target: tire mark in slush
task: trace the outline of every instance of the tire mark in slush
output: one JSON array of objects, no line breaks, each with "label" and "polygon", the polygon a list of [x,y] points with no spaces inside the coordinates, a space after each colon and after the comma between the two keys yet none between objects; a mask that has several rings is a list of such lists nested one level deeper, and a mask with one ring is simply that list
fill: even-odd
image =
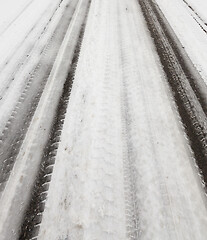
[{"label": "tire mark in slush", "polygon": [[72,86],[79,57],[80,52],[86,24],[91,1],[88,2],[88,7],[84,21],[81,28],[77,44],[75,48],[74,54],[69,72],[63,88],[63,92],[58,105],[57,110],[51,130],[50,136],[44,150],[43,155],[40,166],[39,172],[35,181],[34,187],[32,193],[31,199],[27,208],[25,215],[24,220],[22,224],[21,229],[19,240],[23,239],[25,240],[36,239],[39,232],[40,226],[42,220],[45,204],[53,170],[53,167],[55,163],[55,159],[65,118],[65,116]]},{"label": "tire mark in slush", "polygon": [[[65,11],[50,40],[43,53],[43,57],[35,68],[33,72],[28,78],[25,88],[22,93],[17,104],[10,117],[0,137],[0,193],[2,192],[8,179],[11,172],[16,159],[30,123],[40,99],[48,78],[54,62],[60,45],[64,37],[67,30],[73,14],[75,12],[75,8],[72,9],[68,6]],[[48,60],[46,53],[51,49],[50,57]]]},{"label": "tire mark in slush", "polygon": [[[140,1],[139,2],[152,37],[154,40],[157,51],[166,74],[166,78],[170,86],[182,120],[187,135],[190,141],[190,144],[195,156],[196,162],[199,168],[199,173],[203,187],[207,188],[207,128],[206,105],[206,101],[202,101],[202,97],[199,91],[197,91],[191,86],[190,81],[192,76],[188,76],[188,72],[186,73],[185,59],[182,59],[182,53],[179,54],[178,48],[176,49],[176,43],[173,39],[169,37],[167,22],[156,4],[151,0]],[[200,79],[194,79],[195,82]],[[180,55],[180,60],[178,56],[178,55]],[[190,73],[190,69],[188,69]]]}]

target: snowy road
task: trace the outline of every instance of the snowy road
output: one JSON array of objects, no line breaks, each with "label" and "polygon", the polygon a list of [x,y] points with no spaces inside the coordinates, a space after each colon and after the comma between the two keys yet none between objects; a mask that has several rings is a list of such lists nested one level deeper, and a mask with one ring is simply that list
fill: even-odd
[{"label": "snowy road", "polygon": [[[179,34],[179,27],[173,23],[164,2],[157,0],[159,7],[151,0],[113,0],[109,1],[91,0],[80,0],[46,1],[40,6],[38,0],[27,2],[22,0],[21,5],[12,12],[10,17],[4,17],[5,24],[0,25],[0,52],[6,52],[0,63],[2,82],[0,89],[0,140],[0,239],[5,240],[49,240],[136,240],[140,239],[147,240],[205,240],[207,235],[207,208],[205,190],[207,179],[206,163],[207,141],[207,103],[205,79],[205,69],[199,74],[196,62],[204,64],[202,56],[197,58],[182,47],[185,35]],[[36,6],[39,20],[32,18],[34,22],[27,25],[19,38],[12,44],[10,52],[6,51],[6,39],[10,39],[18,22]],[[176,0],[185,10],[183,14],[189,14],[191,1]],[[205,13],[198,7],[194,6],[198,18],[205,24]],[[203,47],[207,42],[204,36],[205,32],[192,18],[198,28],[192,28],[202,35]],[[186,48],[190,47],[190,43],[186,43]]]},{"label": "snowy road", "polygon": [[207,84],[207,69],[206,64],[207,58],[206,54],[207,50],[207,46],[206,42],[207,36],[207,17],[205,13],[207,8],[207,2],[203,0],[198,0],[195,2],[191,0],[180,0],[170,1],[160,0],[156,0],[156,1],[168,20],[168,21],[173,28],[176,34],[180,40],[187,53],[193,62],[195,66],[200,73],[206,84]]}]

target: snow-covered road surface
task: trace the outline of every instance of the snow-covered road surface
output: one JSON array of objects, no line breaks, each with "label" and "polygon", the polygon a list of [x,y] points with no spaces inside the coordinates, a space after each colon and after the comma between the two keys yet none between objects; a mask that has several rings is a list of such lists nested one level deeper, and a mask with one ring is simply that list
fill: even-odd
[{"label": "snow-covered road surface", "polygon": [[207,68],[206,64],[207,60],[207,45],[206,41],[207,37],[207,17],[205,13],[207,8],[207,2],[204,0],[193,1],[191,0],[178,0],[172,1],[160,0],[156,0],[164,14],[180,40],[187,53],[193,62],[198,71],[199,71],[205,82],[207,85]]},{"label": "snow-covered road surface", "polygon": [[[49,8],[40,5],[41,10],[51,16],[48,25],[45,13],[37,23],[42,28],[46,25],[47,33],[42,34],[40,30],[36,31],[38,41],[34,41],[32,47],[28,48],[25,42],[20,45],[22,49],[8,65],[2,65],[3,83],[0,89],[2,96],[0,103],[0,129],[2,133],[0,149],[0,240],[27,240],[31,239],[46,240],[142,240],[205,240],[207,235],[207,210],[205,190],[206,170],[206,129],[205,92],[199,91],[203,75],[198,79],[193,55],[189,55],[189,59],[182,53],[178,59],[173,46],[180,43],[170,41],[162,25],[150,5],[154,1],[120,0],[103,1],[97,0],[77,0],[47,1]],[[6,26],[0,25],[0,34],[5,35],[29,9],[32,4],[38,4],[38,0],[34,0],[30,3],[22,0],[22,6],[12,13],[10,18],[5,18]],[[191,79],[198,82],[198,88],[192,86]],[[19,59],[23,59],[23,70],[18,65]],[[156,1],[165,9],[164,0]],[[28,51],[32,61],[24,59]],[[152,25],[148,24],[152,18],[157,19]],[[175,0],[185,5],[182,0]],[[188,72],[193,73],[190,79]],[[168,21],[170,15],[165,14]],[[9,79],[14,75],[14,81]],[[13,51],[19,50],[14,46]],[[183,45],[182,38],[178,37]],[[28,37],[34,38],[30,33]],[[190,62],[186,67],[185,62]],[[201,28],[197,32],[203,32]]]}]

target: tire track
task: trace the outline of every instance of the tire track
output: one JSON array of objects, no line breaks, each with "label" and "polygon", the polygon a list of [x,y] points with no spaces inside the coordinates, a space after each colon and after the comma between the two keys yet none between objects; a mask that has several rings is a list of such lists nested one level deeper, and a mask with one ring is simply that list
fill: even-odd
[{"label": "tire track", "polygon": [[157,21],[161,28],[164,35],[166,40],[169,42],[169,45],[172,49],[176,58],[175,62],[179,62],[178,63],[182,69],[182,70],[186,76],[186,77],[198,100],[203,109],[204,112],[207,116],[207,97],[206,93],[207,91],[207,87],[202,78],[196,69],[191,60],[188,56],[184,49],[184,48],[171,27],[164,15],[157,4],[152,0],[146,0],[148,1],[148,5],[151,6],[153,12],[156,17]]},{"label": "tire track", "polygon": [[[137,22],[142,20],[141,16],[139,20],[135,14],[127,14],[128,21],[125,25],[125,27],[131,34],[124,32],[124,26],[122,26],[123,31],[122,38],[126,40],[122,42],[123,47],[122,51],[123,69],[123,96],[126,102],[121,105],[126,105],[125,109],[127,122],[125,123],[127,131],[124,135],[127,140],[128,155],[131,160],[131,169],[128,170],[128,178],[131,178],[134,186],[134,201],[136,204],[137,214],[137,223],[134,227],[137,231],[137,235],[130,234],[132,239],[155,239],[160,229],[160,225],[166,226],[161,231],[159,237],[165,239],[165,238],[174,239],[176,238],[175,224],[173,220],[172,208],[170,204],[170,198],[164,175],[164,170],[160,163],[159,148],[156,144],[158,138],[155,133],[154,129],[153,116],[151,98],[154,98],[154,101],[158,101],[158,97],[150,92],[152,87],[156,93],[159,88],[153,82],[148,80],[141,66],[146,64],[146,56],[138,57],[140,55],[139,44],[143,44],[140,40],[134,41],[132,39],[137,39],[143,30],[140,27],[136,30]],[[152,216],[157,214],[157,222],[153,224],[153,227],[146,226],[153,222],[146,218],[147,213],[143,213],[146,209],[147,205],[150,210],[153,211]],[[138,152],[143,150],[139,145],[143,143],[152,155],[151,159],[146,158],[147,154],[146,152],[142,158],[142,154]],[[137,6],[135,0],[131,7],[126,0],[127,11],[131,13],[133,8],[139,10],[139,14],[141,13],[141,9]],[[139,126],[140,122],[139,118],[144,118],[140,121],[145,123],[142,127],[141,131],[144,131],[148,137],[145,139],[136,127]],[[149,172],[153,179],[157,179],[155,183],[150,183],[146,171]],[[152,185],[150,194],[143,197],[145,192],[148,187],[148,184]],[[131,216],[132,215],[131,219],[136,219],[132,210]],[[145,165],[142,161],[150,161]],[[137,102],[141,102],[141,109]],[[156,212],[153,206],[157,206]],[[140,139],[138,142],[134,139]],[[129,48],[129,42],[131,43]],[[150,69],[148,74],[150,75]],[[151,87],[149,88],[149,83]]]},{"label": "tire track", "polygon": [[87,17],[90,6],[91,1],[89,1],[85,18],[81,28],[78,41],[75,49],[74,54],[72,61],[71,67],[64,85],[63,91],[57,108],[57,112],[51,129],[51,133],[48,141],[45,147],[38,175],[37,176],[32,193],[30,202],[25,213],[24,219],[22,223],[19,239],[29,240],[30,239],[37,239],[42,218],[45,206],[45,202],[47,197],[47,192],[49,188],[49,184],[52,176],[53,168],[55,162],[55,158],[59,144],[61,133],[65,118],[65,115],[69,99],[76,68],[79,57],[82,42],[84,34]]},{"label": "tire track", "polygon": [[183,1],[189,9],[191,13],[191,15],[203,31],[207,34],[207,24],[195,10],[187,1],[183,0]]},{"label": "tire track", "polygon": [[[42,58],[32,73],[31,77],[27,78],[26,85],[19,99],[17,104],[10,117],[0,138],[0,192],[2,192],[8,179],[13,167],[14,163],[23,141],[31,120],[33,116],[38,103],[43,91],[57,54],[60,45],[64,37],[66,31],[73,15],[75,8],[68,5],[65,11],[48,44],[44,50]],[[76,0],[75,7],[77,4]]]},{"label": "tire track", "polygon": [[[158,191],[156,196],[146,196],[142,201],[147,201],[149,205],[151,198],[155,205],[159,206],[161,201],[163,206],[161,211],[167,215],[164,218],[160,217],[158,225],[162,223],[168,229],[169,233],[168,237],[175,236],[174,225],[171,218],[169,202],[169,198],[165,182],[158,162],[158,158],[155,144],[154,146],[155,137],[151,128],[150,120],[151,118],[146,95],[144,92],[147,88],[142,78],[138,76],[139,68],[135,62],[136,58],[132,59],[131,53],[136,51],[136,47],[132,44],[133,47],[129,47],[128,43],[133,41],[133,37],[125,37],[130,36],[129,32],[137,32],[133,27],[135,23],[134,20],[130,22],[130,18],[128,15],[128,22],[121,26],[122,31],[121,42],[121,55],[123,80],[122,85],[122,95],[121,99],[122,107],[122,125],[123,123],[122,132],[124,145],[123,150],[124,177],[125,183],[124,190],[125,188],[126,216],[126,220],[127,239],[139,239],[150,238],[153,230],[150,231],[147,226],[147,222],[143,223],[146,218],[141,207],[145,208],[145,204],[139,199],[144,193],[146,186],[142,186],[143,182],[149,179],[144,177],[143,169],[143,165],[141,169],[136,166],[139,165],[139,154],[137,151],[138,146],[135,141],[137,134],[136,126],[137,122],[134,114],[136,103],[132,96],[134,95],[133,91],[135,91],[137,95],[141,96],[144,105],[141,117],[146,119],[148,128],[149,139],[151,139],[150,143],[150,147],[152,150],[154,159],[153,164],[154,169],[147,168],[147,171],[151,171],[152,176],[159,178],[159,184],[155,184],[154,188]],[[128,34],[126,34],[127,24],[128,26]],[[134,68],[136,69],[134,74],[132,73]],[[130,11],[129,5],[126,9]],[[123,5],[122,10],[126,8]],[[136,88],[138,84],[142,85]],[[163,230],[163,236],[166,236]],[[138,97],[137,101],[141,101]],[[158,215],[160,213],[158,207]]]},{"label": "tire track", "polygon": [[[10,85],[21,72],[25,66],[29,61],[31,59],[32,55],[36,51],[36,47],[40,44],[41,40],[44,36],[46,32],[47,32],[52,20],[60,6],[62,2],[62,0],[61,1],[61,2],[57,4],[57,6],[50,16],[48,16],[49,18],[48,20],[41,31],[38,37],[32,46],[30,46],[25,50],[23,55],[13,67],[12,73],[11,73],[6,80],[6,84],[2,84],[3,86],[1,87],[0,94],[0,100],[3,99],[6,94],[7,90],[8,90]],[[6,69],[9,65],[10,61],[12,61],[13,57],[20,52],[21,47],[28,41],[32,34],[38,26],[38,24],[40,24],[41,20],[45,15],[46,11],[47,12],[47,8],[38,20],[25,37],[23,41],[16,47],[14,52],[7,58],[0,68],[1,75],[2,74],[8,69]],[[41,48],[40,53],[43,53],[45,47],[44,44]],[[47,40],[50,41],[50,38]]]},{"label": "tire track", "polygon": [[131,127],[130,125],[131,119],[127,109],[129,109],[129,106],[127,92],[127,87],[125,82],[123,82],[122,111],[122,118],[123,126],[122,133],[125,144],[123,148],[123,155],[124,175],[124,179],[125,199],[126,215],[127,223],[126,227],[127,235],[128,239],[139,239],[141,233],[139,227],[139,212],[137,196],[136,197],[137,191],[137,187],[136,183],[137,179],[137,174],[134,166],[135,160],[133,156],[134,156],[134,152],[133,145],[131,140],[131,136],[129,136],[129,135],[131,131]]},{"label": "tire track", "polygon": [[186,64],[187,60],[183,58],[183,53],[179,51],[179,47],[172,37],[172,32],[170,32],[169,27],[166,22],[166,21],[154,1],[145,0],[147,1],[139,1],[141,7],[149,29],[154,41],[162,64],[173,93],[175,100],[187,134],[190,140],[191,146],[194,152],[196,160],[203,178],[206,188],[207,180],[207,139],[206,98],[199,85],[199,80],[194,73],[194,70],[189,67],[188,63]]},{"label": "tire track", "polygon": [[[121,144],[118,144],[121,134],[119,130],[120,124],[120,109],[117,105],[120,99],[120,80],[119,61],[118,56],[119,48],[117,44],[117,25],[114,21],[113,16],[117,14],[115,6],[117,1],[111,2],[101,2],[98,0],[94,0],[91,7],[79,62],[77,68],[73,91],[71,97],[61,138],[61,142],[58,150],[57,157],[47,201],[39,237],[41,239],[64,239],[66,235],[70,239],[94,239],[98,237],[100,239],[125,239],[125,222],[123,190],[123,174]],[[57,226],[57,221],[60,217],[60,227]],[[54,234],[47,227],[52,226]],[[55,215],[55,219],[50,218]],[[57,191],[60,193],[56,196]],[[60,183],[64,180],[64,184]]]},{"label": "tire track", "polygon": [[[122,91],[121,96],[121,110],[122,118],[121,116],[122,124],[123,148],[123,156],[124,180],[125,202],[126,225],[126,229],[127,239],[134,240],[140,238],[141,233],[140,229],[139,216],[139,211],[137,195],[137,174],[135,166],[134,167],[136,156],[133,143],[131,134],[132,126],[131,127],[132,120],[129,111],[130,107],[128,99],[128,73],[127,74],[129,63],[127,54],[128,54],[127,40],[125,43],[125,36],[121,31],[124,27],[121,22],[119,18],[119,25],[120,51],[120,55],[122,70],[122,76],[123,74],[121,86]],[[119,4],[119,17],[122,10],[121,8],[121,4]]]}]

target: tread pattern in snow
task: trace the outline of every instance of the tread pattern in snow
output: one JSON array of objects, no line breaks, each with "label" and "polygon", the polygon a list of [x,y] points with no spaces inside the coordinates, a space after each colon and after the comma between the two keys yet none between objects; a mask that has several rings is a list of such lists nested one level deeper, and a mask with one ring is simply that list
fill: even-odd
[{"label": "tread pattern in snow", "polygon": [[[165,72],[175,98],[178,109],[193,150],[195,155],[196,161],[199,167],[202,178],[201,180],[205,188],[207,184],[207,128],[206,124],[207,120],[206,115],[206,98],[199,86],[193,85],[191,81],[194,76],[192,68],[187,70],[193,74],[190,78],[188,73],[186,73],[187,67],[185,64],[185,59],[182,59],[182,55],[176,47],[177,43],[171,38],[168,29],[167,21],[159,12],[158,6],[151,0],[146,0],[144,1],[139,1],[150,32],[153,38]],[[180,55],[180,59],[176,56]],[[196,82],[197,78],[193,80]],[[199,87],[196,90],[195,87]]]},{"label": "tread pattern in snow", "polygon": [[[42,58],[31,74],[28,78],[24,89],[2,133],[0,137],[0,157],[1,155],[0,164],[0,192],[2,192],[8,179],[23,141],[31,120],[33,116],[43,91],[57,54],[58,52],[58,44],[61,44],[65,33],[71,20],[73,14],[75,10],[74,6],[67,5],[64,14],[61,18],[60,21],[53,34],[44,50]],[[49,55],[49,61],[47,60]],[[61,26],[60,28],[59,23]]]},{"label": "tread pattern in snow", "polygon": [[51,131],[50,137],[46,146],[44,150],[43,156],[41,162],[40,169],[32,192],[32,196],[28,207],[26,211],[25,217],[22,225],[19,239],[26,239],[24,240],[34,239],[37,237],[42,219],[42,215],[44,211],[46,198],[47,198],[47,192],[49,188],[49,184],[52,176],[53,168],[62,130],[65,118],[65,115],[68,103],[76,69],[81,47],[83,37],[85,28],[86,20],[90,5],[90,1],[84,22],[81,28],[79,38],[75,49],[74,54],[72,61],[71,67],[64,85],[63,92],[57,108],[57,111]]}]

